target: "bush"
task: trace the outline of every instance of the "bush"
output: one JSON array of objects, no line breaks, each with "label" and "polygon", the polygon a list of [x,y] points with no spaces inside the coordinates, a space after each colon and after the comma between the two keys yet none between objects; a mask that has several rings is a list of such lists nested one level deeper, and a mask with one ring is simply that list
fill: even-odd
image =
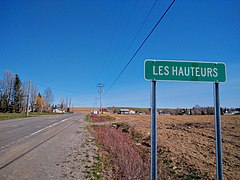
[{"label": "bush", "polygon": [[110,121],[114,120],[114,118],[107,115],[108,116],[104,115],[91,114],[90,117],[92,120],[92,121],[97,122],[103,122]]},{"label": "bush", "polygon": [[141,153],[138,146],[132,141],[130,134],[126,133],[123,132],[121,128],[116,128],[105,126],[94,126],[97,141],[101,144],[102,144],[104,149],[109,152],[112,157],[111,159],[112,163],[112,169],[114,177],[114,178],[119,179],[133,180],[134,179],[149,179],[149,174],[150,170],[149,165],[149,160],[145,155],[145,160],[141,155]]}]

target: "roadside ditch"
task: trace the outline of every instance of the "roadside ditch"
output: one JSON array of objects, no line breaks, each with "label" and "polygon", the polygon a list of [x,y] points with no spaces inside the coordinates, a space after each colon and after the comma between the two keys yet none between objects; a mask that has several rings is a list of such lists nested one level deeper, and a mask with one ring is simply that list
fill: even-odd
[{"label": "roadside ditch", "polygon": [[[113,117],[101,115],[101,116],[96,115],[92,116],[89,115],[84,119],[93,123],[89,128],[89,130],[95,139],[96,146],[98,147],[98,154],[95,158],[95,162],[85,173],[87,177],[95,177],[92,179],[144,179],[142,180],[149,179],[150,175],[150,135],[142,134],[137,131],[127,123],[115,122]],[[158,145],[158,175],[159,179],[210,179],[207,173],[202,173],[197,169],[195,165],[188,164],[184,156],[175,159],[171,158],[171,152],[168,148]],[[97,123],[101,122],[101,124]]]}]

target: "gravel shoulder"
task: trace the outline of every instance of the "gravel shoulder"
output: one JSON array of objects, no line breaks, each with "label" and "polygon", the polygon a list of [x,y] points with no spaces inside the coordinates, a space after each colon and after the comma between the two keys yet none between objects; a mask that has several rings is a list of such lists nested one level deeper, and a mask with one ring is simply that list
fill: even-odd
[{"label": "gravel shoulder", "polygon": [[85,174],[86,168],[91,166],[95,163],[94,160],[94,156],[97,149],[95,145],[94,141],[89,132],[87,127],[90,123],[84,121],[84,117],[80,116],[74,116],[72,121],[75,121],[70,126],[62,131],[58,134],[36,148],[32,150],[6,167],[0,170],[0,180],[7,179],[19,179],[17,180],[26,179],[38,180],[47,179],[85,179]]}]

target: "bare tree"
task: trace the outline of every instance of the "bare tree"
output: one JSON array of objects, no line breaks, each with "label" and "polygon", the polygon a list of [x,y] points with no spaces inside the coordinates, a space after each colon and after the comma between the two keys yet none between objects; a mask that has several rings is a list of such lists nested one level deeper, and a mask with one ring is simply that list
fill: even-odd
[{"label": "bare tree", "polygon": [[22,96],[21,101],[22,107],[22,111],[26,111],[26,105],[27,99],[26,101],[27,91],[28,93],[27,89],[28,91],[27,86],[27,81],[24,81],[21,88],[21,98]]},{"label": "bare tree", "polygon": [[49,87],[45,89],[43,97],[44,103],[44,109],[45,111],[49,111],[51,110],[51,106],[53,103],[54,99],[54,95],[50,87]]},{"label": "bare tree", "polygon": [[[33,111],[34,105],[35,103],[36,105],[37,93],[38,91],[36,87],[29,81],[26,81],[26,79],[22,85],[22,111],[25,111],[26,113],[26,108],[28,107],[27,102],[28,104],[27,99],[29,94],[29,96],[30,107],[31,111]],[[33,98],[34,100],[32,104],[32,102]],[[32,93],[33,92],[35,93]]]},{"label": "bare tree", "polygon": [[9,110],[12,95],[14,82],[15,78],[15,75],[10,71],[5,71],[4,74],[3,80],[1,82],[1,87],[3,95],[4,111],[6,112],[10,110],[10,108]]},{"label": "bare tree", "polygon": [[64,98],[61,98],[59,106],[60,109],[63,110],[65,106],[65,102]]},{"label": "bare tree", "polygon": [[[30,95],[29,99],[31,110],[32,112],[36,110],[34,109],[37,107],[35,107],[37,102],[38,90],[37,86],[31,83],[30,90],[30,92],[29,97]],[[26,85],[26,89],[27,91],[27,87]]]},{"label": "bare tree", "polygon": [[66,107],[64,107],[67,112],[68,108],[68,97],[66,97],[65,106]]}]

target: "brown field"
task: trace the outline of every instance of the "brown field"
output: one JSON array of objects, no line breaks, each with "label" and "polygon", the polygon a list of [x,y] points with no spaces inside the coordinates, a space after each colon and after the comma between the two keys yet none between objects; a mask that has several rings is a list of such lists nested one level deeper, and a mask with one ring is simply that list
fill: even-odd
[{"label": "brown field", "polygon": [[[159,164],[163,169],[167,169],[168,173],[172,173],[174,178],[174,174],[188,173],[192,175],[187,177],[193,180],[196,173],[201,174],[202,179],[215,179],[215,148],[214,125],[214,116],[158,116],[158,158]],[[224,179],[238,180],[240,176],[240,115],[234,116],[222,116],[222,126],[223,148],[223,167]],[[110,115],[116,118],[116,120],[127,123],[137,131],[143,135],[142,141],[143,140],[145,144],[150,143],[150,115]]]},{"label": "brown field", "polygon": [[91,112],[91,108],[87,107],[80,107],[82,108],[78,107],[73,108],[69,109],[72,111],[70,112],[78,113],[89,114]]}]

